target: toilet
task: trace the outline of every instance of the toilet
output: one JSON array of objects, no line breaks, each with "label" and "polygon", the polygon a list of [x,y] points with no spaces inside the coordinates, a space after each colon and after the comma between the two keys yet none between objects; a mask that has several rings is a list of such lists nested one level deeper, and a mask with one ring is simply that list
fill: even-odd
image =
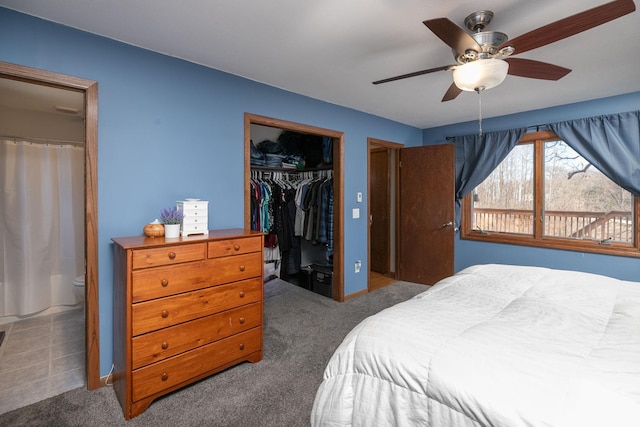
[{"label": "toilet", "polygon": [[76,277],[73,282],[74,288],[74,293],[76,297],[76,300],[78,304],[84,304],[85,300],[85,276],[84,274]]}]

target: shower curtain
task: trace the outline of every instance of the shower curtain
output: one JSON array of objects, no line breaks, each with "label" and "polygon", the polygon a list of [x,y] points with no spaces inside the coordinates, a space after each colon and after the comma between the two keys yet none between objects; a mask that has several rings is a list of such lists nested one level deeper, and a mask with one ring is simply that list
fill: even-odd
[{"label": "shower curtain", "polygon": [[0,137],[0,183],[2,187],[0,198],[0,316],[21,316],[35,313],[55,306],[76,304],[73,286],[74,277],[84,273],[84,148],[69,145],[36,142]]}]

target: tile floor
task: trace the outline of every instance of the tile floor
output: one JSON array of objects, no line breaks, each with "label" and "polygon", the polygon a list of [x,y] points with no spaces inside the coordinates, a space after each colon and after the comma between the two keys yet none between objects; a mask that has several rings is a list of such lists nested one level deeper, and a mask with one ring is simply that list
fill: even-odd
[{"label": "tile floor", "polygon": [[0,331],[5,331],[4,340],[0,346],[0,413],[4,413],[79,387],[84,387],[86,383],[85,365],[84,322],[84,309],[80,307],[68,311],[21,320],[12,323],[0,324]]}]

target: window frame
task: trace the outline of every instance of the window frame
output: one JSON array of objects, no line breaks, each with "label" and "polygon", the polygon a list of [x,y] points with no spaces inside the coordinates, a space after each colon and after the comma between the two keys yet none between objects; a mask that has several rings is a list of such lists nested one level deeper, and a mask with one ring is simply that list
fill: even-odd
[{"label": "window frame", "polygon": [[508,244],[512,244],[528,246],[612,255],[634,257],[640,258],[640,196],[634,196],[633,206],[634,210],[634,236],[632,244],[615,242],[603,244],[593,240],[576,240],[559,237],[547,236],[543,235],[543,224],[542,220],[544,211],[543,200],[544,191],[543,160],[544,141],[563,140],[551,131],[538,131],[523,135],[518,144],[534,144],[534,231],[533,235],[515,234],[491,231],[481,231],[471,228],[472,210],[472,191],[462,199],[462,212],[460,233],[462,239]]}]

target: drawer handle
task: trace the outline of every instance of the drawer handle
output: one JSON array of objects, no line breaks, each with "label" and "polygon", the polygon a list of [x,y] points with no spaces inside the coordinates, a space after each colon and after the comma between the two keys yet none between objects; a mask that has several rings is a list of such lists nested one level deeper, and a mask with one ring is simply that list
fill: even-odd
[{"label": "drawer handle", "polygon": [[164,341],[165,342],[162,342],[161,346],[163,350],[166,350],[169,346],[168,342]]},{"label": "drawer handle", "polygon": [[168,279],[164,278],[165,279],[162,279],[161,283],[162,287],[167,287],[169,283]]},{"label": "drawer handle", "polygon": [[245,293],[244,291],[240,291],[239,296],[241,297],[239,298],[243,298],[245,297]]},{"label": "drawer handle", "polygon": [[162,318],[167,318],[169,314],[170,313],[166,310],[163,310],[161,314]]},{"label": "drawer handle", "polygon": [[244,265],[240,265],[239,269],[241,272],[245,271],[245,267]]},{"label": "drawer handle", "polygon": [[163,373],[161,377],[162,381],[167,381],[168,379],[168,375],[165,371],[165,373]]},{"label": "drawer handle", "polygon": [[245,319],[246,318],[242,317],[239,319],[239,323],[241,324],[244,324],[245,323]]},{"label": "drawer handle", "polygon": [[234,250],[237,251],[241,250],[240,249],[240,245],[236,244],[234,246]]},{"label": "drawer handle", "polygon": [[245,348],[245,346],[242,342],[239,346],[240,350],[244,350]]},{"label": "drawer handle", "polygon": [[174,258],[175,260],[176,254],[175,252],[174,252],[170,252],[168,255],[169,259],[173,260]]}]

